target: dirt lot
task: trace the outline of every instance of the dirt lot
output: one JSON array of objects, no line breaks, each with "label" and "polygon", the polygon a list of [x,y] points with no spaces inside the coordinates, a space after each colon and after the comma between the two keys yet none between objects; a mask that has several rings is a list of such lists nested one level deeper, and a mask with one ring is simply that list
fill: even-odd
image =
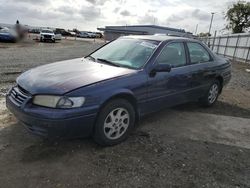
[{"label": "dirt lot", "polygon": [[[82,139],[50,143],[28,134],[10,113],[6,110],[3,97],[0,100],[0,187],[33,187],[169,187],[250,187],[250,74],[244,70],[250,66],[245,64],[233,63],[233,77],[229,85],[225,88],[216,105],[212,108],[202,108],[195,104],[186,104],[154,114],[142,120],[134,132],[127,141],[117,146],[104,148],[98,146],[90,139]],[[99,43],[64,40],[56,44],[48,43],[39,43],[28,41],[21,44],[12,44],[0,43],[0,88],[3,95],[19,74],[25,70],[38,65],[71,58],[81,57],[102,44]]]}]

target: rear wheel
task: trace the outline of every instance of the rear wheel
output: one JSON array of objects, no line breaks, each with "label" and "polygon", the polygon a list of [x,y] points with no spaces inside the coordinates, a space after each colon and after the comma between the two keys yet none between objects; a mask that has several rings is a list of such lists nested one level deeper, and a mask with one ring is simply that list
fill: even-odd
[{"label": "rear wheel", "polygon": [[220,92],[221,86],[220,82],[217,80],[215,80],[210,86],[206,94],[200,101],[202,105],[207,107],[211,106],[216,102]]},{"label": "rear wheel", "polygon": [[93,136],[94,139],[98,144],[106,146],[118,144],[126,139],[133,128],[134,127],[135,119],[135,111],[133,107],[127,100],[121,99],[116,99],[111,101],[101,110],[97,119]]}]

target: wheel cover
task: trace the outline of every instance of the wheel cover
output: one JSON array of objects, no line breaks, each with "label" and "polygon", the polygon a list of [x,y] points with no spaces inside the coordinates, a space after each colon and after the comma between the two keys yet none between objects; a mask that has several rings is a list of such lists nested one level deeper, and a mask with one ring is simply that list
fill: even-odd
[{"label": "wheel cover", "polygon": [[112,140],[120,138],[126,131],[129,125],[130,119],[130,117],[128,111],[124,108],[116,108],[109,113],[105,119],[104,124],[104,133],[107,138]]},{"label": "wheel cover", "polygon": [[210,88],[208,96],[208,100],[210,104],[214,103],[218,95],[219,91],[219,89],[218,84],[213,84]]}]

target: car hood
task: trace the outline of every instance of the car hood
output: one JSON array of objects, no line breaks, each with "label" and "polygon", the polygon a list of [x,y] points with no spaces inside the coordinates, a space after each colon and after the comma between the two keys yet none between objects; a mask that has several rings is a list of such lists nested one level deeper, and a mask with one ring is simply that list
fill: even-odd
[{"label": "car hood", "polygon": [[110,79],[111,79],[129,74],[135,73],[136,70],[112,66],[104,64],[97,63],[83,58],[83,59],[78,58],[70,60],[58,62],[34,68],[21,74],[17,79],[17,84],[27,91],[33,95],[36,94],[63,94],[75,89],[85,86],[93,84]]}]

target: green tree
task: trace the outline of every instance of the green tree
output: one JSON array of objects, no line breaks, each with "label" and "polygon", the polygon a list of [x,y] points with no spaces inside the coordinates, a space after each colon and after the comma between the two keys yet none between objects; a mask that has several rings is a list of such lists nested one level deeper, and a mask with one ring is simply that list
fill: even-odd
[{"label": "green tree", "polygon": [[241,33],[245,31],[250,27],[250,2],[239,1],[231,6],[227,11],[225,16],[228,22],[227,28],[230,29],[232,29],[233,33]]}]

